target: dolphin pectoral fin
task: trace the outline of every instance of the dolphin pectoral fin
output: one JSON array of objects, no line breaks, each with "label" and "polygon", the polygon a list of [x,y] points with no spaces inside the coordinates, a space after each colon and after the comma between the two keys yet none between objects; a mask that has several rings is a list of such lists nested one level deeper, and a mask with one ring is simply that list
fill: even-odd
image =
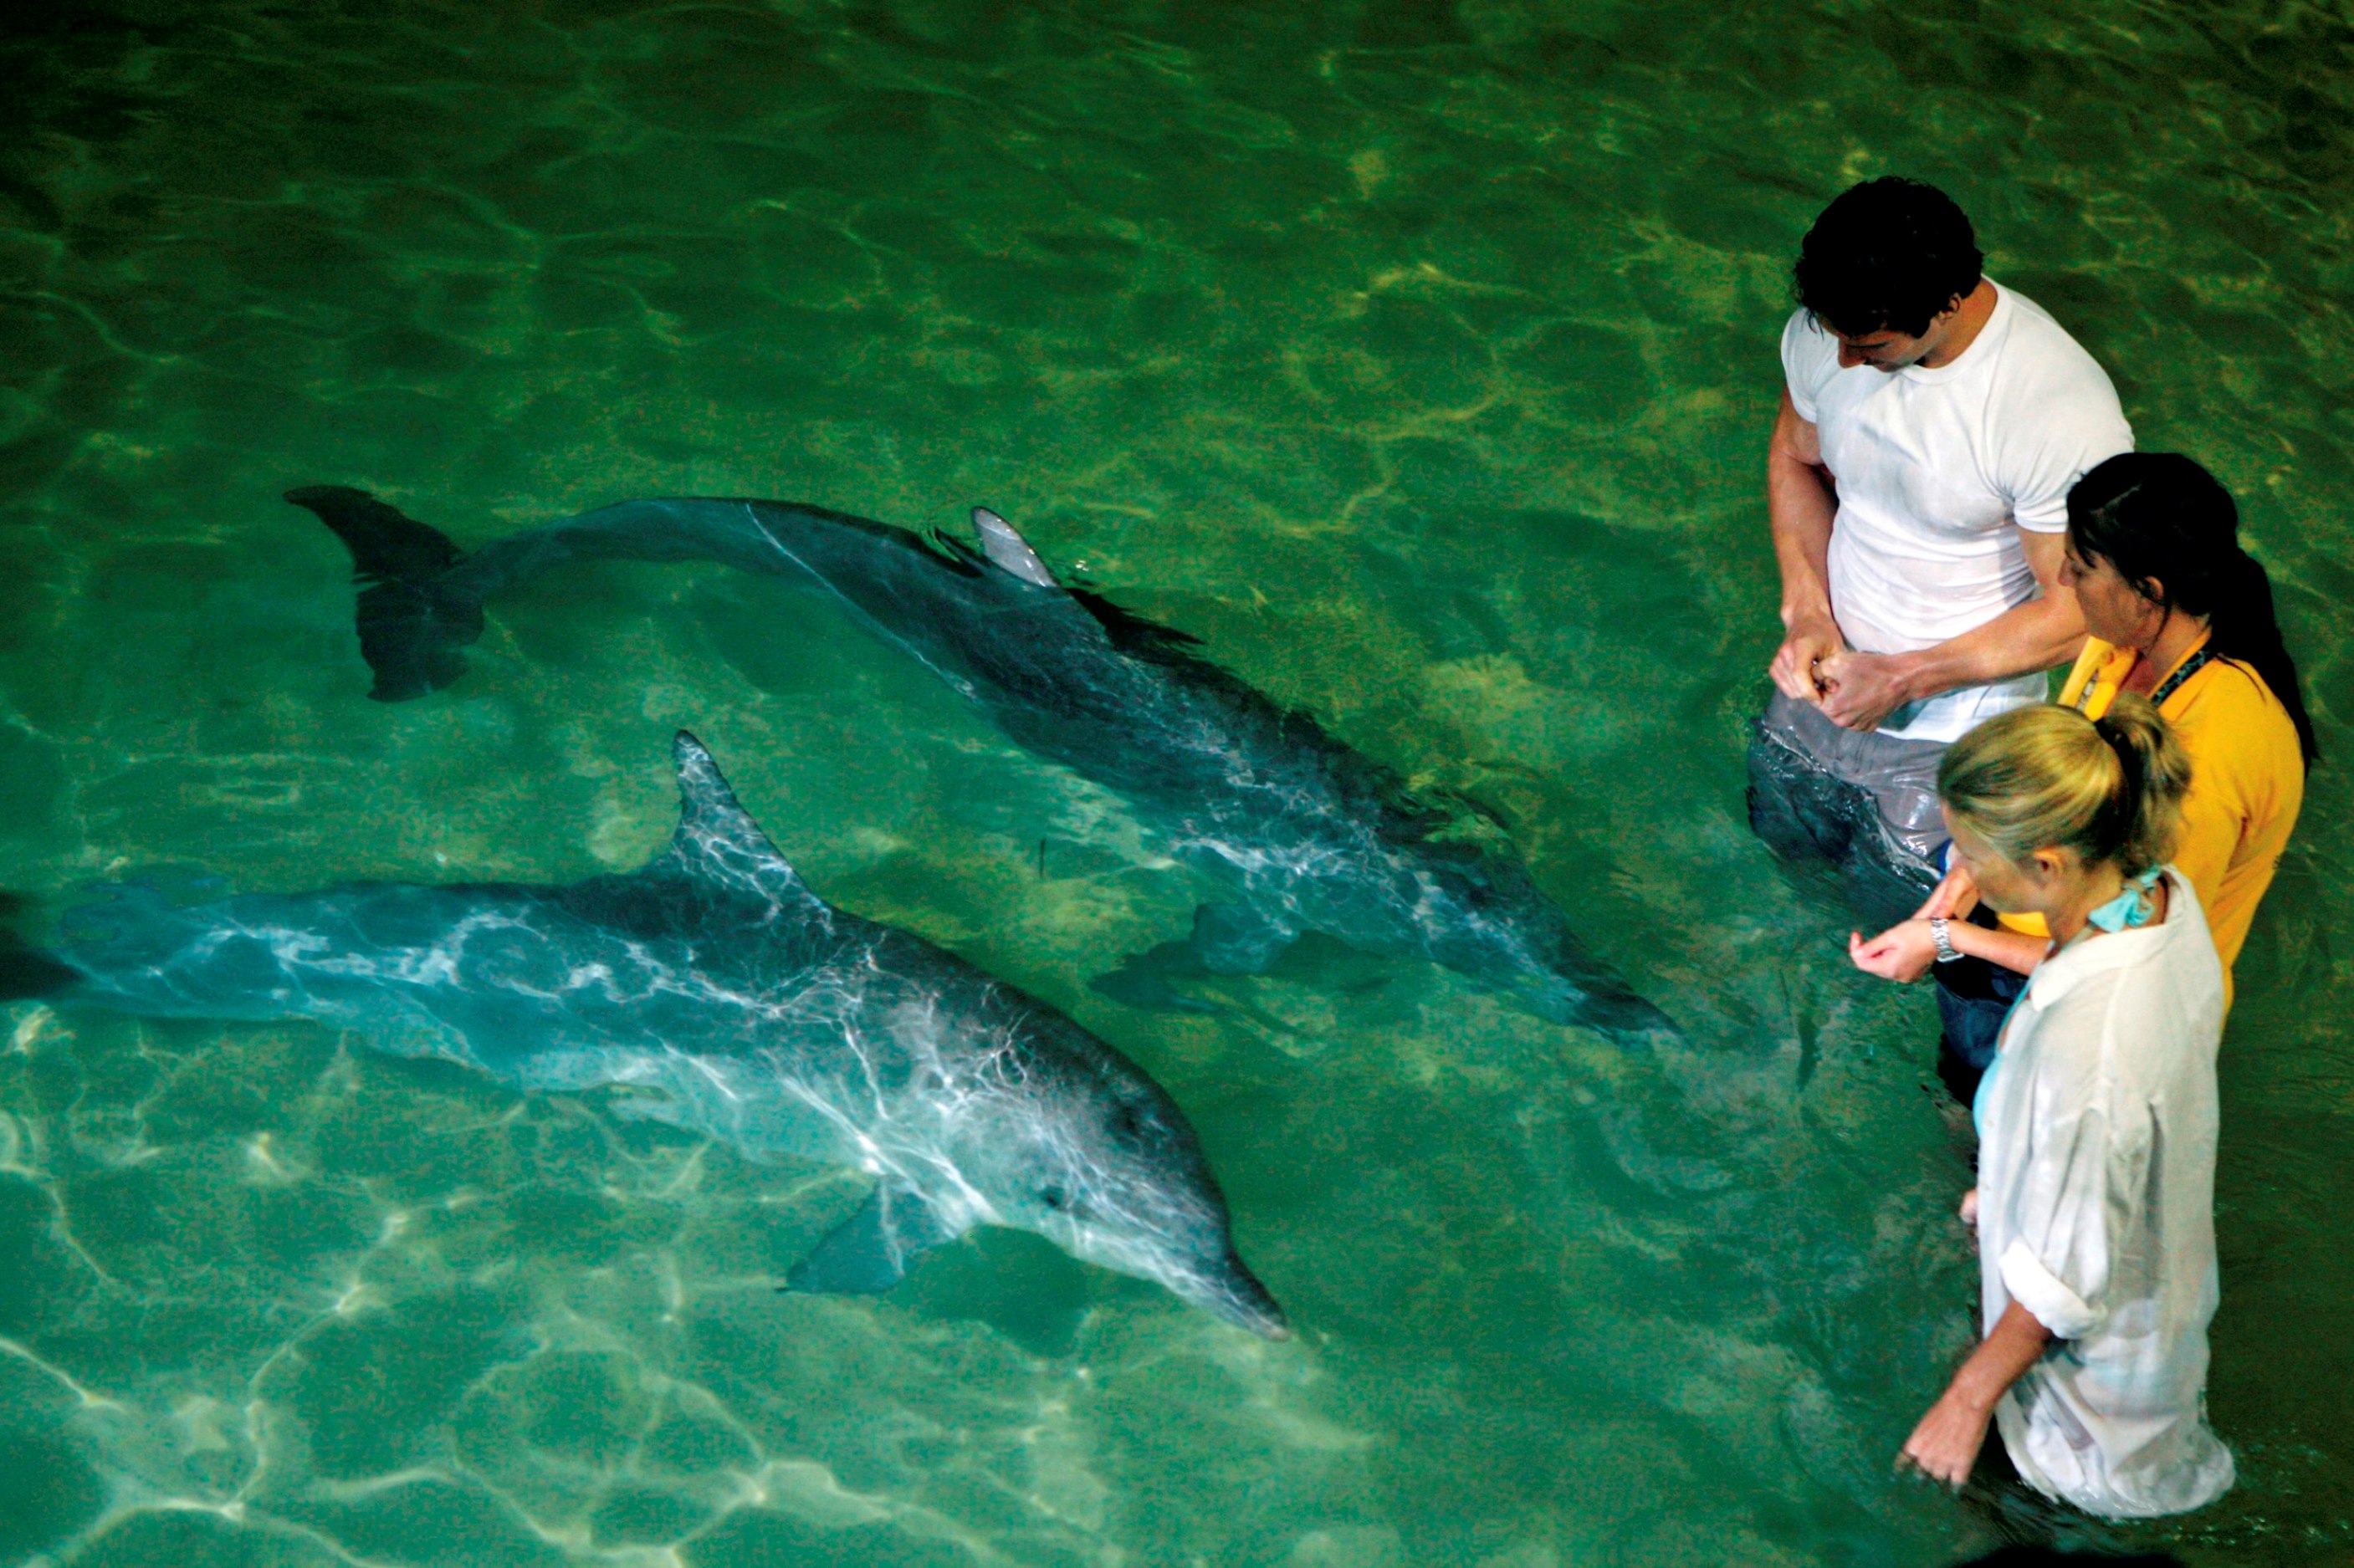
[{"label": "dolphin pectoral fin", "polygon": [[1117,1002],[1143,1011],[1206,1013],[1219,1011],[1213,1003],[1187,995],[1172,982],[1179,979],[1200,979],[1207,974],[1189,939],[1179,939],[1131,955],[1117,967],[1087,982],[1091,990]]},{"label": "dolphin pectoral fin", "polygon": [[321,485],[289,490],[283,499],[314,513],[350,551],[360,588],[355,614],[362,652],[376,676],[371,697],[385,702],[407,701],[449,685],[462,673],[465,662],[457,650],[478,639],[483,625],[481,599],[448,578],[463,554],[451,539],[362,491],[345,486]]},{"label": "dolphin pectoral fin", "polygon": [[48,997],[67,990],[82,978],[80,971],[32,946],[9,927],[8,923],[26,908],[27,901],[16,895],[0,890],[0,1003]]},{"label": "dolphin pectoral fin", "polygon": [[1262,973],[1297,938],[1299,932],[1251,906],[1239,905],[1202,905],[1196,909],[1190,946],[1204,969],[1216,974],[1235,975]]},{"label": "dolphin pectoral fin", "polygon": [[910,1187],[886,1178],[852,1216],[828,1234],[810,1255],[790,1271],[784,1288],[795,1292],[833,1294],[877,1294],[889,1290],[903,1278],[915,1256],[961,1234],[940,1218],[937,1211]]},{"label": "dolphin pectoral fin", "polygon": [[51,997],[67,990],[83,978],[80,971],[0,932],[0,1003]]},{"label": "dolphin pectoral fin", "polygon": [[1681,1042],[1681,1032],[1673,1020],[1658,1006],[1620,985],[1616,991],[1594,992],[1584,1000],[1567,1021],[1590,1029],[1623,1047],[1646,1047]]},{"label": "dolphin pectoral fin", "polygon": [[1090,988],[1114,1001],[1146,1011],[1208,1012],[1219,1011],[1216,1005],[1185,994],[1173,981],[1263,973],[1296,941],[1299,932],[1246,906],[1204,904],[1196,908],[1193,930],[1186,938],[1164,943],[1128,958],[1118,968],[1090,980]]},{"label": "dolphin pectoral fin", "polygon": [[1009,523],[989,508],[977,506],[971,511],[971,521],[984,556],[999,568],[1021,579],[1039,587],[1056,588],[1060,586],[1038,555]]}]

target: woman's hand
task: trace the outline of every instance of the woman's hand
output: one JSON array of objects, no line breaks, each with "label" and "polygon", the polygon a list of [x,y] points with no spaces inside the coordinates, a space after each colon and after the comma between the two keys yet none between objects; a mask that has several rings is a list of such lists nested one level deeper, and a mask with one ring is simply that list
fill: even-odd
[{"label": "woman's hand", "polygon": [[1897,1457],[1897,1469],[1911,1469],[1958,1490],[1967,1482],[1985,1440],[1992,1412],[1992,1404],[1982,1404],[1966,1395],[1952,1386],[1920,1421]]},{"label": "woman's hand", "polygon": [[1979,1202],[1979,1190],[1974,1187],[1965,1193],[1960,1202],[1957,1212],[1958,1217],[1965,1225],[1975,1229],[1978,1224]]},{"label": "woman's hand", "polygon": [[1915,918],[1941,917],[1966,921],[1978,903],[1978,893],[1973,878],[1966,868],[1956,866],[1948,870],[1924,904],[1915,913]]},{"label": "woman's hand", "polygon": [[1917,917],[1902,922],[1866,941],[1859,933],[1850,932],[1850,960],[1861,969],[1897,982],[1910,982],[1926,973],[1938,956],[1926,917]]},{"label": "woman's hand", "polygon": [[1957,1489],[1967,1481],[1983,1444],[1996,1404],[2050,1345],[2052,1337],[2026,1308],[2012,1300],[1994,1328],[1956,1372],[1942,1396],[1918,1424],[1894,1461],[1898,1470],[1913,1469]]}]

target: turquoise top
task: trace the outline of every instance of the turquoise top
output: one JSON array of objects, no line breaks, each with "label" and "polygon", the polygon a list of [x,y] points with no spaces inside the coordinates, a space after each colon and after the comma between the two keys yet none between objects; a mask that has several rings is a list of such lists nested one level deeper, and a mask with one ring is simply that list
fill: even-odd
[{"label": "turquoise top", "polygon": [[2143,927],[2153,917],[2155,906],[2152,894],[2160,874],[2160,868],[2152,867],[2138,877],[2128,879],[2123,890],[2114,898],[2089,912],[2087,920],[2106,933]]}]

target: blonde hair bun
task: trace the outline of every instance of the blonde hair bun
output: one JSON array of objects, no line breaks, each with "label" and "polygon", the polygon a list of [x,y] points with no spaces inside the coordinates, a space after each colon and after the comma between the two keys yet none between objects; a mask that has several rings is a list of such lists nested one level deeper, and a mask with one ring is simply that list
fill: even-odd
[{"label": "blonde hair bun", "polygon": [[2136,876],[2164,862],[2174,846],[2191,770],[2190,758],[2152,704],[2139,694],[2119,693],[2097,723],[2071,707],[2045,704],[2005,712],[1972,729],[1949,747],[1938,768],[1938,794],[1950,813],[2014,863],[2046,847],[2070,849],[2088,866],[2113,863],[2126,876]]}]

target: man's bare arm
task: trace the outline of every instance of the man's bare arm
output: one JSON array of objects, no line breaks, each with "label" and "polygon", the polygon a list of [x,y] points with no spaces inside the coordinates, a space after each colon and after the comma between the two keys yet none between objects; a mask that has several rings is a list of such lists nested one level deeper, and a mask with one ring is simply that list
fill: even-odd
[{"label": "man's bare arm", "polygon": [[1782,587],[1780,615],[1787,633],[1768,669],[1777,688],[1793,698],[1812,702],[1819,698],[1815,663],[1845,646],[1832,614],[1828,588],[1827,556],[1836,505],[1834,480],[1822,462],[1817,428],[1797,414],[1785,386],[1768,453],[1767,489],[1769,521]]},{"label": "man's bare arm", "polygon": [[1824,658],[1821,675],[1827,690],[1820,702],[1826,715],[1847,728],[1875,728],[1895,707],[1960,687],[1981,684],[2047,669],[2075,656],[2085,636],[2083,617],[2073,590],[2058,581],[2065,535],[2021,530],[2025,556],[2041,593],[1967,632],[1927,649],[1901,654],[1871,654],[1841,652]]}]

